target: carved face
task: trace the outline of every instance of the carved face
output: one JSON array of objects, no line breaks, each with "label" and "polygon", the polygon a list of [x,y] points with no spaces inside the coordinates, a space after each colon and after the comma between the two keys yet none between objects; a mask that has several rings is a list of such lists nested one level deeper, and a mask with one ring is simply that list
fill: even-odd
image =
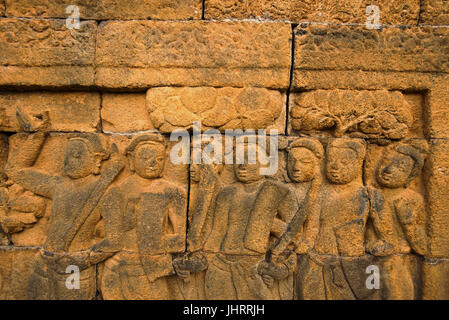
[{"label": "carved face", "polygon": [[297,148],[293,148],[288,154],[287,171],[289,176],[291,180],[298,183],[311,181],[314,177],[318,164],[318,160],[312,151],[306,148],[299,147]]},{"label": "carved face", "polygon": [[389,152],[384,153],[378,168],[377,173],[377,179],[380,185],[390,188],[397,188],[405,186],[413,168],[414,161],[411,157],[397,152],[393,150],[389,150]]},{"label": "carved face", "polygon": [[257,163],[253,164],[248,164],[246,160],[244,164],[234,164],[234,168],[235,174],[237,178],[240,182],[246,183],[250,183],[255,182],[263,178],[263,177],[260,173],[260,164],[257,160]]},{"label": "carved face", "polygon": [[358,176],[360,169],[361,164],[355,151],[349,148],[331,147],[327,149],[326,174],[329,181],[335,184],[346,184],[354,180]]},{"label": "carved face", "polygon": [[158,144],[141,144],[134,151],[134,169],[137,174],[143,178],[152,179],[161,177],[164,168],[165,162],[165,149],[162,145]]},{"label": "carved face", "polygon": [[238,181],[245,183],[249,183],[256,182],[264,177],[260,173],[261,164],[259,160],[259,155],[261,153],[256,145],[257,156],[256,163],[252,164],[248,163],[248,153],[250,149],[247,144],[244,147],[244,163],[240,164],[237,163],[236,158],[234,164],[234,169],[235,175]]},{"label": "carved face", "polygon": [[68,176],[73,179],[77,179],[82,178],[88,176],[93,173],[98,173],[101,164],[101,160],[92,153],[88,147],[87,143],[81,140],[69,140],[66,147],[65,151],[64,164],[64,174]]}]

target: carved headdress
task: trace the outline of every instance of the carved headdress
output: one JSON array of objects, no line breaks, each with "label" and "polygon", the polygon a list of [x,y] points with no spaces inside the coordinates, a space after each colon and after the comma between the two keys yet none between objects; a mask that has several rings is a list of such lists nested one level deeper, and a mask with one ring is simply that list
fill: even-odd
[{"label": "carved headdress", "polygon": [[307,138],[299,138],[295,140],[294,140],[289,147],[288,150],[289,151],[296,148],[305,148],[310,150],[318,159],[322,159],[324,154],[324,150],[322,145],[317,139]]},{"label": "carved headdress", "polygon": [[332,140],[327,147],[328,149],[333,147],[336,148],[345,148],[353,150],[357,155],[359,160],[363,160],[365,156],[366,150],[366,145],[365,141],[361,139],[345,138],[338,138],[333,140]]},{"label": "carved headdress", "polygon": [[108,159],[110,155],[109,153],[104,147],[99,136],[97,134],[91,133],[78,133],[74,134],[70,134],[68,138],[69,141],[80,141],[86,144],[90,152],[95,155],[100,157],[103,161],[104,160]]},{"label": "carved headdress", "polygon": [[134,138],[130,144],[126,149],[126,154],[129,155],[133,153],[137,148],[139,145],[144,144],[157,144],[161,145],[165,148],[166,148],[166,144],[164,139],[161,134],[157,133],[150,133],[146,134],[140,135]]}]

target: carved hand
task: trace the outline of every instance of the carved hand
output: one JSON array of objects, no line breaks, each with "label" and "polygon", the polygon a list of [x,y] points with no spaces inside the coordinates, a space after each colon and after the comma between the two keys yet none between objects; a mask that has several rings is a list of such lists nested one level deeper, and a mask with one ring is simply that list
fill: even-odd
[{"label": "carved hand", "polygon": [[264,261],[259,262],[258,266],[257,267],[258,273],[262,276],[267,275],[277,280],[281,280],[286,278],[287,276],[288,278],[289,271],[287,267],[283,264],[277,264],[273,262],[268,262],[264,260]]},{"label": "carved hand", "polygon": [[119,151],[116,144],[114,142],[111,147],[111,151],[110,160],[111,165],[119,164],[120,165],[123,167],[125,166],[125,160]]},{"label": "carved hand", "polygon": [[31,120],[21,108],[17,108],[16,113],[16,117],[23,131],[28,132],[33,132],[37,131],[42,132],[47,132],[50,130],[51,124],[49,113],[49,111],[45,111],[39,114],[33,116]]},{"label": "carved hand", "polygon": [[182,278],[187,278],[190,273],[197,273],[202,271],[206,269],[208,265],[206,257],[199,253],[194,253],[191,257],[185,256],[174,259],[173,263],[176,273]]},{"label": "carved hand", "polygon": [[186,268],[186,258],[184,257],[178,257],[173,260],[173,266],[177,275],[186,282],[189,282],[190,271]]},{"label": "carved hand", "polygon": [[268,275],[264,275],[266,274],[262,275],[262,279],[264,283],[265,283],[268,288],[272,288],[272,287],[274,283],[274,278]]}]

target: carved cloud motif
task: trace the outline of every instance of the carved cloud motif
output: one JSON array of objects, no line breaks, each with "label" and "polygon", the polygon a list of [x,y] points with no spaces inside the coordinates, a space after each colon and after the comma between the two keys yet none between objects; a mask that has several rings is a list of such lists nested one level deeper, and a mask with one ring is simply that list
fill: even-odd
[{"label": "carved cloud motif", "polygon": [[155,88],[148,90],[147,95],[146,107],[155,128],[163,132],[170,132],[175,129],[190,129],[194,121],[201,121],[203,128],[232,129],[264,129],[273,124],[280,116],[282,109],[282,94],[276,91],[259,88],[220,88],[201,87],[197,88]]}]

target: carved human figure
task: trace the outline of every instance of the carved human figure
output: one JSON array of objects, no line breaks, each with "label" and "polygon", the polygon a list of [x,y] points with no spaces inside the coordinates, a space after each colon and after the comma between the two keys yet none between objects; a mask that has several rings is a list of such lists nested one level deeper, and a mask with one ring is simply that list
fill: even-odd
[{"label": "carved human figure", "polygon": [[[357,257],[361,257],[365,254],[364,239],[365,227],[369,210],[369,199],[361,180],[362,166],[366,150],[364,142],[357,139],[338,138],[328,144],[326,151],[326,162],[325,167],[327,179],[330,183],[323,191],[320,214],[319,229],[313,248],[300,262],[298,268],[298,297],[305,299],[354,299],[360,297],[359,288],[364,282],[360,284],[356,283],[358,279],[352,274],[357,262]],[[349,274],[354,278],[353,283]]]},{"label": "carved human figure", "polygon": [[[104,149],[98,135],[92,134],[74,134],[69,136],[64,153],[64,176],[53,176],[32,168],[34,163],[40,153],[47,136],[46,132],[39,132],[27,136],[22,146],[9,160],[6,171],[9,177],[24,188],[52,200],[51,221],[45,242],[41,251],[35,263],[34,270],[29,282],[28,293],[30,299],[91,299],[95,297],[96,289],[96,264],[112,255],[112,251],[105,247],[97,250],[95,246],[96,239],[95,229],[102,217],[106,218],[100,201],[109,186],[123,168],[122,162],[113,153],[105,170],[101,171],[101,163],[109,157],[108,152]],[[80,290],[70,290],[66,285],[67,275],[66,271],[69,266],[75,266],[80,272]]]},{"label": "carved human figure", "polygon": [[[189,228],[187,234],[187,253],[183,256],[176,259],[174,264],[179,276],[183,277],[186,288],[183,292],[186,292],[186,299],[205,299],[205,270],[207,267],[207,258],[204,252],[204,247],[205,241],[211,231],[212,225],[214,207],[217,195],[223,187],[220,178],[220,174],[223,168],[222,164],[218,163],[206,153],[203,152],[209,143],[208,141],[204,141],[198,149],[194,148],[191,154],[190,174],[191,190],[191,199],[189,211]],[[193,161],[195,151],[201,152],[203,158],[200,164],[195,164]]]},{"label": "carved human figure", "polygon": [[7,162],[9,147],[8,138],[4,135],[0,135],[0,223],[2,231],[9,235],[23,231],[25,229],[31,228],[44,215],[46,205],[44,199],[25,189],[8,178],[4,172],[4,168]]},{"label": "carved human figure", "polygon": [[44,199],[23,188],[19,185],[12,182],[13,181],[9,181],[0,186],[0,224],[3,231],[8,234],[18,233],[33,226],[44,215],[46,206]]},{"label": "carved human figure", "polygon": [[[321,163],[324,155],[324,151],[321,144],[318,140],[309,138],[297,138],[289,147],[287,161],[287,172],[288,176],[292,182],[292,192],[295,194],[298,205],[297,211],[288,226],[287,230],[276,242],[270,250],[274,255],[279,254],[289,247],[294,249],[297,254],[301,255],[306,253],[311,250],[318,232],[320,209],[319,201],[320,191],[322,186]],[[263,277],[270,277],[266,272],[266,265],[261,271]]]},{"label": "carved human figure", "polygon": [[[215,254],[210,260],[206,273],[205,284],[206,298],[211,299],[292,299],[292,274],[296,265],[296,255],[289,253],[283,255],[268,257],[267,252],[270,245],[285,232],[288,223],[296,211],[297,202],[289,188],[267,179],[260,174],[261,162],[266,163],[258,158],[255,164],[250,164],[245,156],[245,163],[233,165],[237,181],[231,185],[222,189],[217,198],[213,214],[212,229],[205,243],[204,250]],[[266,260],[270,266],[270,275],[274,281],[262,278],[258,271],[259,265]],[[245,155],[248,151],[248,144],[245,144]],[[260,156],[265,152],[258,152]]]},{"label": "carved human figure", "polygon": [[115,230],[120,250],[115,256],[105,262],[101,286],[103,298],[108,299],[182,299],[181,293],[173,264],[174,255],[185,251],[186,213],[186,191],[182,188],[165,180],[163,174],[166,158],[166,145],[163,137],[158,134],[144,134],[134,138],[126,150],[130,170],[132,174],[125,179],[119,186],[112,188],[106,197],[108,202],[109,214],[111,215],[110,224],[106,224],[106,229]]},{"label": "carved human figure", "polygon": [[377,238],[367,244],[367,251],[376,256],[385,257],[381,258],[384,271],[382,279],[385,286],[385,298],[390,300],[397,299],[414,299],[416,292],[410,267],[409,258],[411,252],[424,256],[427,252],[428,245],[425,225],[424,202],[422,195],[409,188],[410,183],[419,176],[424,164],[426,145],[424,141],[408,141],[385,149],[376,171],[376,179],[382,189],[370,188],[371,206],[370,217]]}]

